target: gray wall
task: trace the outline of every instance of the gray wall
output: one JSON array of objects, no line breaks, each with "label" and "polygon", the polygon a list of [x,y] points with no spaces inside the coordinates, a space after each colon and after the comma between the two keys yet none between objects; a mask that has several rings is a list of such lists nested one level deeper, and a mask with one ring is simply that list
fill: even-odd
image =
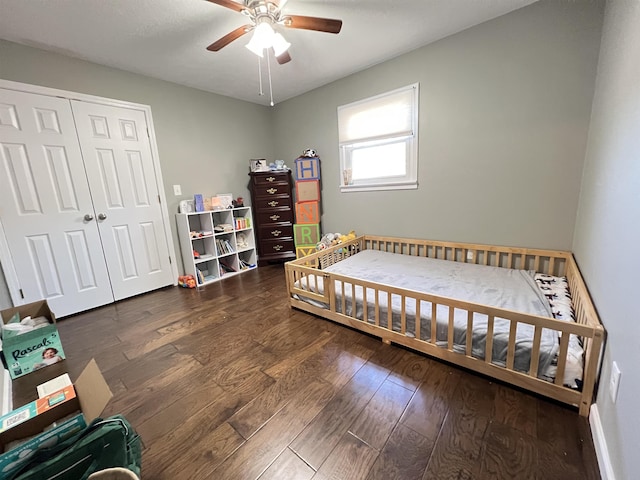
[{"label": "gray wall", "polygon": [[[640,337],[640,309],[638,305],[640,260],[637,250],[640,245],[640,3],[636,0],[610,0],[607,4],[588,144],[573,246],[575,255],[607,332],[607,343],[597,400],[597,405],[616,479],[637,478],[640,467],[640,423],[637,409],[640,396],[640,355],[637,344]],[[613,403],[609,395],[610,370],[612,361],[617,362],[622,374],[617,402]]]},{"label": "gray wall", "polygon": [[[287,159],[295,159],[306,146],[317,149],[322,161],[323,230],[380,234],[560,249],[571,248],[595,77],[602,18],[602,5],[592,1],[541,1],[275,106],[274,124],[278,139],[275,151]],[[420,82],[419,189],[390,192],[340,193],[336,110],[337,106],[416,82]]]},{"label": "gray wall", "polygon": [[[273,158],[273,133],[270,122],[270,108],[201,91],[17,44],[0,40],[0,78],[15,81],[149,105],[152,111],[164,183],[177,257],[181,263],[173,213],[177,213],[179,200],[193,197],[193,192],[211,196],[220,193],[232,193],[237,196],[248,197],[249,158]],[[183,196],[177,198],[173,193],[172,184],[181,184]]]}]

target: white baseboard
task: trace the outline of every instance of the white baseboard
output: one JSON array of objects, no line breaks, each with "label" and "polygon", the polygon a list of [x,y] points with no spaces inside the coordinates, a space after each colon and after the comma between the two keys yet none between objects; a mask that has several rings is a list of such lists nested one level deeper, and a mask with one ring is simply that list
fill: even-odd
[{"label": "white baseboard", "polygon": [[589,421],[591,429],[593,441],[595,449],[602,480],[615,480],[615,476],[613,470],[607,446],[597,405],[598,404],[593,403],[590,409]]}]

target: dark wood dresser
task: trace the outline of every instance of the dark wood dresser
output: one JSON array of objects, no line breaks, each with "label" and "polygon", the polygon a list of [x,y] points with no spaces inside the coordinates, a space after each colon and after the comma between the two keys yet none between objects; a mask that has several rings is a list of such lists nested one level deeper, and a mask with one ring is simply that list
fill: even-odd
[{"label": "dark wood dresser", "polygon": [[294,215],[291,173],[288,169],[283,171],[257,172],[250,173],[251,181],[249,186],[252,200],[253,215],[258,246],[258,265],[261,266],[274,261],[288,261],[296,258],[293,231]]}]

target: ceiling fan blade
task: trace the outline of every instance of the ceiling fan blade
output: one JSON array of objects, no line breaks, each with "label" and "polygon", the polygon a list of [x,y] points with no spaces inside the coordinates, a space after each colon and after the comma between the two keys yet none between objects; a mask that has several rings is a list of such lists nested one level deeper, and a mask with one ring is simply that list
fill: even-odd
[{"label": "ceiling fan blade", "polygon": [[276,57],[277,63],[281,65],[289,62],[290,60],[291,62],[291,57],[287,50],[285,52],[280,55]]},{"label": "ceiling fan blade", "polygon": [[235,2],[230,0],[208,0],[209,2],[234,10],[238,12],[241,12],[246,9],[246,5],[242,3]]},{"label": "ceiling fan blade", "polygon": [[207,50],[215,52],[218,51],[233,41],[237,39],[248,32],[253,29],[253,25],[249,24],[237,28],[208,46]]},{"label": "ceiling fan blade", "polygon": [[340,32],[342,24],[342,20],[306,16],[294,15],[287,15],[284,20],[284,25],[289,28],[304,29],[336,34]]}]

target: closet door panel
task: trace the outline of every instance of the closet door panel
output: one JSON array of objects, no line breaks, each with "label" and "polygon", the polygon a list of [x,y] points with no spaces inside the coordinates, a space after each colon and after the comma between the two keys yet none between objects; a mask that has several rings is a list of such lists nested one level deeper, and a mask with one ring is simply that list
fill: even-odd
[{"label": "closet door panel", "polygon": [[59,98],[0,89],[0,217],[25,303],[46,298],[55,314],[60,317],[113,302],[113,296],[92,203],[69,101]]},{"label": "closet door panel", "polygon": [[148,134],[145,113],[139,110],[82,102],[73,100],[72,105],[88,178],[95,208],[114,295],[117,300],[165,286],[173,283],[168,251]]}]

